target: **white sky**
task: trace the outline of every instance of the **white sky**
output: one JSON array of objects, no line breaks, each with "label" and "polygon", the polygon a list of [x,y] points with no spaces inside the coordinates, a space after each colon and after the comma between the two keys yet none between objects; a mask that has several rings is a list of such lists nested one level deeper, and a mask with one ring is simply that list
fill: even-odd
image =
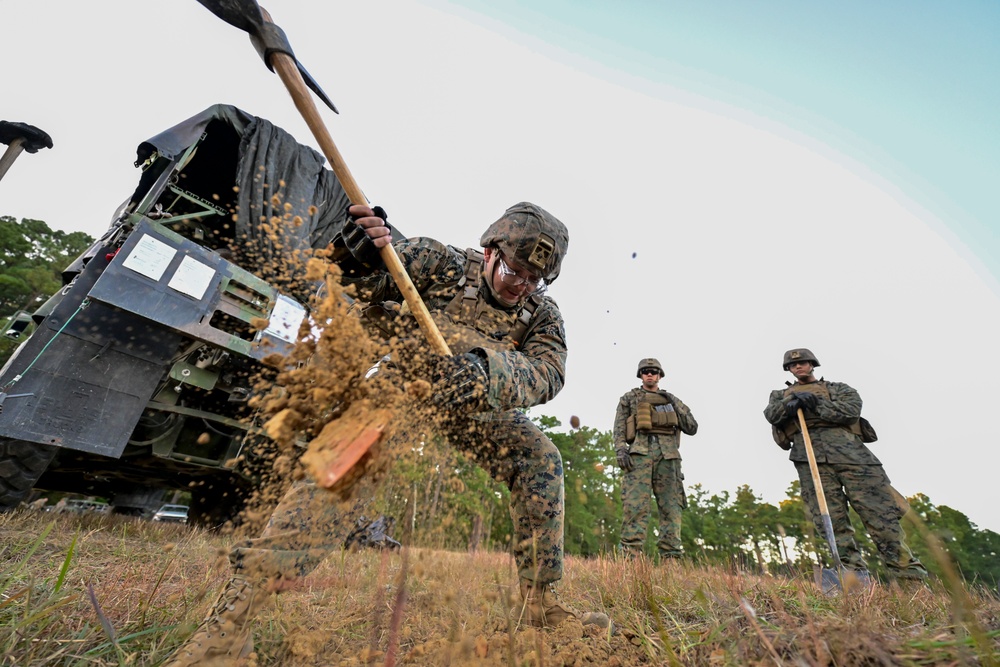
[{"label": "white sky", "polygon": [[[534,411],[568,421],[572,414],[596,429],[610,430],[618,397],[634,385],[637,360],[655,355],[668,371],[663,386],[689,404],[702,428],[682,443],[686,479],[717,493],[747,483],[767,501],[778,502],[796,473],[761,415],[769,391],[782,386],[781,354],[790,347],[808,346],[820,357],[827,378],[857,387],[881,440],[872,446],[901,493],[926,492],[934,503],[958,508],[981,527],[1000,530],[1000,512],[987,496],[1000,456],[991,422],[1000,357],[995,341],[1000,312],[997,292],[966,249],[947,237],[946,226],[900,197],[888,174],[879,177],[811,139],[680,90],[646,86],[574,58],[552,59],[551,52],[507,31],[407,0],[315,3],[290,0],[265,5],[285,30],[298,56],[342,111],[323,116],[358,181],[404,233],[432,237],[457,246],[476,246],[480,234],[510,203],[532,200],[562,219],[572,232],[569,256],[551,292],[566,317],[570,356],[567,387],[555,401]],[[215,103],[230,103],[277,123],[306,144],[315,145],[276,76],[267,71],[243,34],[220,21],[195,2],[111,1],[101,4],[0,0],[6,27],[0,54],[5,65],[0,118],[34,124],[51,134],[55,148],[20,157],[0,184],[0,215],[43,219],[55,228],[100,234],[139,179],[133,164],[137,143]]]}]

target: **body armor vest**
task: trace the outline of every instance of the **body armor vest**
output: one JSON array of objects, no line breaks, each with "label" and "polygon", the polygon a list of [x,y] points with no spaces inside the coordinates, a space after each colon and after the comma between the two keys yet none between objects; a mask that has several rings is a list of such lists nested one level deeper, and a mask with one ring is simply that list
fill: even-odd
[{"label": "body armor vest", "polygon": [[668,398],[657,392],[650,392],[644,390],[637,404],[636,414],[629,417],[635,424],[634,428],[638,433],[670,435],[677,433],[679,424],[678,416]]},{"label": "body armor vest", "polygon": [[[819,381],[805,384],[797,383],[790,386],[783,392],[786,400],[795,392],[804,392],[811,393],[820,398],[831,400],[831,395],[827,384],[823,379]],[[859,419],[850,424],[841,424],[825,421],[804,411],[805,420],[807,428],[847,428],[860,438],[863,434]],[[792,419],[782,428],[789,439],[801,431],[798,419]],[[862,440],[868,442],[874,440]]]},{"label": "body armor vest", "polygon": [[500,351],[508,351],[520,348],[534,315],[541,303],[541,296],[531,295],[519,309],[510,311],[491,306],[480,294],[484,257],[481,251],[470,248],[466,250],[466,261],[462,277],[456,282],[434,284],[427,292],[428,296],[454,291],[456,286],[463,289],[451,299],[443,311],[432,312],[432,316],[453,353],[463,353],[479,347]]}]

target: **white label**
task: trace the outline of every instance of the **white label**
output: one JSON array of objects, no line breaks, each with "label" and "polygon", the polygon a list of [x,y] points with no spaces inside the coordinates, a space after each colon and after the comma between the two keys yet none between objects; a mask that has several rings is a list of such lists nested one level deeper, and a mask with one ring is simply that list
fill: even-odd
[{"label": "white label", "polygon": [[305,316],[305,308],[292,299],[278,293],[277,299],[269,318],[269,325],[264,332],[290,343],[296,342],[300,325]]},{"label": "white label", "polygon": [[169,282],[168,287],[193,297],[198,300],[202,299],[215,274],[213,268],[189,256],[185,256]]},{"label": "white label", "polygon": [[153,280],[158,282],[177,251],[173,247],[149,235],[144,234],[139,240],[122,265]]}]

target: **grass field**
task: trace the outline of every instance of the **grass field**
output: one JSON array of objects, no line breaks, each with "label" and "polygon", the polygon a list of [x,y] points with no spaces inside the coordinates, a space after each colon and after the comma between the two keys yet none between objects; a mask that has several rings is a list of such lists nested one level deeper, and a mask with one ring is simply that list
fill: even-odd
[{"label": "grass field", "polygon": [[[847,594],[823,596],[811,581],[700,567],[685,562],[654,565],[645,561],[569,558],[561,591],[565,599],[582,610],[606,610],[617,628],[614,634],[567,623],[552,632],[519,628],[507,610],[518,597],[511,559],[506,553],[462,553],[409,549],[402,553],[338,552],[293,590],[275,597],[256,625],[256,651],[250,665],[495,665],[499,666],[768,665],[995,665],[1000,659],[1000,601],[985,592],[945,586],[940,582],[909,588],[879,585]],[[29,511],[0,515],[0,665],[158,665],[192,632],[226,579],[228,538],[192,528],[101,515],[59,515]]]}]

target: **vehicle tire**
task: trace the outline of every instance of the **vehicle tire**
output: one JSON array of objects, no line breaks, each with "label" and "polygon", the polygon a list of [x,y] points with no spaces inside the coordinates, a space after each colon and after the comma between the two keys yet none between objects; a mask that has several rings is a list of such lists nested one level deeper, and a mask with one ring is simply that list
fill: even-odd
[{"label": "vehicle tire", "polygon": [[0,438],[0,511],[10,510],[18,506],[30,493],[35,484],[48,467],[56,455],[59,448],[7,438]]}]

